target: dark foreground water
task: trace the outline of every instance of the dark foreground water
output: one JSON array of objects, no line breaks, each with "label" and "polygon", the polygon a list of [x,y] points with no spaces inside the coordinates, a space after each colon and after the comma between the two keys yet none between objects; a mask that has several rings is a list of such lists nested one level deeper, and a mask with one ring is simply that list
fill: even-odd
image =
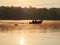
[{"label": "dark foreground water", "polygon": [[[28,24],[26,20],[26,23],[25,20],[23,24],[21,20],[21,23],[18,24],[18,26],[13,25],[16,23],[6,22],[5,22],[2,24],[1,22],[0,26],[0,45],[60,45],[60,21],[43,21],[43,23],[41,24]],[[2,22],[4,21],[0,21]]]}]

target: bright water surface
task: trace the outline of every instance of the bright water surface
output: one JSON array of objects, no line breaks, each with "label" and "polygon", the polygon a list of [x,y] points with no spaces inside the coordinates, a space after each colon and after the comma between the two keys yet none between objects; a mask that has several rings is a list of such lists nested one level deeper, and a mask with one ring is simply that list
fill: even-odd
[{"label": "bright water surface", "polygon": [[[31,24],[25,23],[25,20],[23,24],[18,24],[18,26],[15,26],[14,23],[9,22],[11,23],[8,22],[4,22],[4,24],[0,24],[0,45],[60,45],[60,21],[52,21],[48,20],[47,22],[45,19],[45,22],[44,20],[42,24]],[[1,20],[1,22],[2,22],[2,21]]]}]

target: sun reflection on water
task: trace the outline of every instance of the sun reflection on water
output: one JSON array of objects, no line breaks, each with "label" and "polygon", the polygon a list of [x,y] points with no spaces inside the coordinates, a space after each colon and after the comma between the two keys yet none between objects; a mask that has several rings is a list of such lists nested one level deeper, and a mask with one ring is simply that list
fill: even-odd
[{"label": "sun reflection on water", "polygon": [[20,42],[19,40],[20,45],[24,45],[24,41],[25,41],[23,36],[20,37]]}]

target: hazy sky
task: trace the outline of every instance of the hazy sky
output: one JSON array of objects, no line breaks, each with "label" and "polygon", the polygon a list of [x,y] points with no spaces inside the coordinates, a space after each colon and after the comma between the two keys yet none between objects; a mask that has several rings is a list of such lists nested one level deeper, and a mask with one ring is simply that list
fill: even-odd
[{"label": "hazy sky", "polygon": [[60,8],[60,0],[0,0],[0,6],[12,6],[10,5],[16,6],[27,7],[31,6],[39,8],[41,8],[48,7],[46,8],[55,7]]}]

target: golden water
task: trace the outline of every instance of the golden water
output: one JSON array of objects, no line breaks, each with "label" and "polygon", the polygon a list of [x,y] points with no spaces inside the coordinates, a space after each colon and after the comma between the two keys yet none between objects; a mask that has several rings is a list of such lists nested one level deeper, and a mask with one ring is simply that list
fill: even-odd
[{"label": "golden water", "polygon": [[[60,21],[56,21],[52,20],[54,21],[50,20],[44,20],[42,24],[29,24],[29,21],[31,21],[31,20],[27,21],[29,20],[24,20],[19,21],[21,20],[15,21],[17,20],[13,21],[9,20],[5,21],[6,20],[2,21],[1,19],[0,24],[0,45],[60,45]],[[16,21],[17,22],[19,22],[18,25],[19,26],[15,26]],[[2,22],[4,23],[1,23]],[[13,23],[12,24],[12,22],[13,22]]]}]

